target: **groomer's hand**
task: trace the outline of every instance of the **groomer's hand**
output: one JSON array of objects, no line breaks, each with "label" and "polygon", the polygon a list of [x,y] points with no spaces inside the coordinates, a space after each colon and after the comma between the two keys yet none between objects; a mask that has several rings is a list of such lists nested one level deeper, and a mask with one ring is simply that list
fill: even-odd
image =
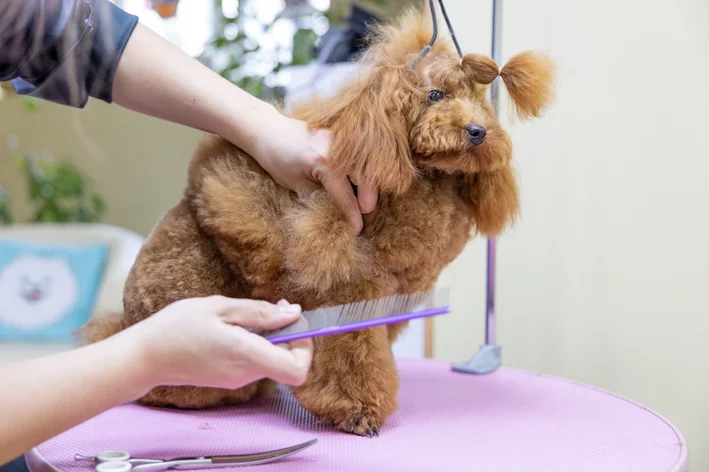
[{"label": "groomer's hand", "polygon": [[154,315],[140,322],[116,336],[118,342],[126,342],[126,348],[133,349],[139,346],[138,363],[147,369],[145,375],[153,385],[191,385],[232,389],[266,378],[298,387],[304,382],[312,359],[312,344],[310,340],[295,341],[288,346],[276,346],[262,337],[249,332],[245,328],[273,329],[285,326],[297,320],[301,313],[300,305],[289,305],[285,300],[276,305],[260,301],[224,298],[219,296],[183,300],[173,303]]},{"label": "groomer's hand", "polygon": [[312,346],[309,340],[291,343],[287,348],[273,345],[263,338],[247,331],[242,327],[277,328],[295,321],[300,317],[300,307],[281,302],[277,305],[250,300],[237,300],[214,296],[182,300],[166,307],[152,316],[104,340],[75,349],[21,362],[0,365],[0,465],[30,449],[34,446],[109,409],[141,397],[153,388],[162,385],[190,385],[234,389],[264,377],[292,385],[304,383],[312,358]]},{"label": "groomer's hand", "polygon": [[[286,117],[276,112],[271,119],[269,134],[259,141],[252,154],[262,167],[281,185],[292,190],[310,192],[322,186],[345,213],[354,231],[359,233],[363,226],[362,215],[370,213],[375,209],[378,197],[377,191],[354,176],[337,176],[330,172],[328,165],[328,152],[330,141],[330,131],[322,130],[311,133],[304,122]],[[357,186],[357,196],[353,191],[350,181]]]}]

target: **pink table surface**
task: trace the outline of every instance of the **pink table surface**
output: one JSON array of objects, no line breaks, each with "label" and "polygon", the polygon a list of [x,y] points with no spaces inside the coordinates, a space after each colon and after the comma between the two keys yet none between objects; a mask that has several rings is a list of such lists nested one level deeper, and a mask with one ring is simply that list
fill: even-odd
[{"label": "pink table surface", "polygon": [[240,406],[200,411],[185,411],[147,408],[131,404],[113,409],[44,443],[26,456],[31,471],[92,472],[92,466],[72,460],[75,453],[91,455],[106,449],[123,449],[135,456],[170,458],[178,456],[256,452],[284,447],[316,438],[320,441],[307,450],[276,463],[245,468],[263,471],[436,471],[471,470],[491,472],[500,471],[684,472],[688,470],[687,449],[681,434],[666,420],[640,405],[596,388],[549,376],[504,368],[485,376],[453,373],[448,363],[428,360],[400,360],[399,367],[401,377],[400,408],[377,438],[363,438],[334,431],[315,424],[313,417],[298,405],[288,391],[283,389],[271,397]]}]

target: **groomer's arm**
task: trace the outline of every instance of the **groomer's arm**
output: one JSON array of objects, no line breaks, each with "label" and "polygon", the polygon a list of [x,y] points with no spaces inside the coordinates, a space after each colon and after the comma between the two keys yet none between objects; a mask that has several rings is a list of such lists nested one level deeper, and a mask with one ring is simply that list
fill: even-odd
[{"label": "groomer's arm", "polygon": [[26,452],[36,445],[110,408],[139,397],[148,390],[147,375],[141,372],[147,368],[139,358],[139,346],[124,352],[115,340],[111,340],[75,350],[38,359],[0,367],[0,415],[0,465]]},{"label": "groomer's arm", "polygon": [[299,191],[312,191],[322,185],[346,214],[356,232],[362,229],[362,214],[372,212],[377,202],[377,192],[355,176],[350,176],[358,185],[358,195],[354,194],[347,176],[337,176],[329,173],[327,163],[329,135],[324,129],[310,134],[305,123],[283,116],[273,106],[254,97],[235,86],[141,24],[136,17],[125,12],[107,0],[0,0],[0,81],[11,80],[18,93],[28,94],[69,106],[84,107],[89,97],[115,103],[141,113],[223,136],[250,154],[284,187]]},{"label": "groomer's arm", "polygon": [[312,343],[308,340],[291,343],[288,349],[276,345],[240,327],[272,329],[292,323],[300,316],[300,307],[281,302],[277,305],[251,300],[236,300],[217,296],[176,302],[149,318],[106,340],[74,350],[46,357],[0,367],[0,465],[12,460],[38,444],[106,410],[138,398],[157,385],[191,385],[234,389],[263,378],[269,378],[291,385],[300,385],[305,379],[312,357]]},{"label": "groomer's arm", "polygon": [[377,201],[377,193],[363,182],[359,182],[358,193],[356,198],[346,176],[337,176],[328,172],[327,162],[329,135],[325,130],[310,133],[305,123],[282,115],[271,105],[252,96],[229,82],[139,23],[126,47],[117,69],[113,89],[113,100],[124,107],[146,114],[223,136],[253,156],[266,171],[282,186],[295,190],[312,190],[322,184],[331,196],[346,213],[354,230],[358,233],[362,227],[362,214],[373,211]]},{"label": "groomer's arm", "polygon": [[113,90],[113,100],[124,107],[146,114],[223,136],[253,156],[282,186],[295,190],[313,190],[321,183],[347,215],[354,230],[358,232],[362,229],[362,213],[372,212],[376,203],[376,192],[365,185],[360,185],[358,201],[346,176],[334,176],[328,172],[327,163],[329,136],[325,130],[310,133],[305,123],[284,116],[271,105],[252,96],[204,66],[143,25],[138,24],[126,47],[117,69]]}]

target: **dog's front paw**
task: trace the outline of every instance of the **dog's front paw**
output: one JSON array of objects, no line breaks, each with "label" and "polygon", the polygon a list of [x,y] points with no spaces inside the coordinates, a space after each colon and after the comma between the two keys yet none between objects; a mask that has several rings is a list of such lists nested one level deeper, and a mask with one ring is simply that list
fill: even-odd
[{"label": "dog's front paw", "polygon": [[340,407],[336,410],[324,403],[320,404],[315,402],[308,404],[307,408],[316,414],[318,424],[333,427],[341,431],[365,437],[371,437],[379,436],[380,428],[384,426],[387,418],[391,413],[388,408],[382,409],[376,407],[372,408],[364,406],[359,403],[352,400],[340,398],[337,403]]},{"label": "dog's front paw", "polygon": [[306,383],[293,389],[298,402],[323,422],[329,423],[337,429],[361,436],[378,436],[380,429],[396,410],[399,379],[391,350],[388,332],[384,326],[352,333],[316,339],[313,362]]},{"label": "dog's front paw", "polygon": [[377,419],[375,415],[365,411],[361,411],[352,414],[342,421],[337,425],[338,429],[346,432],[355,434],[359,436],[366,436],[370,437],[379,436],[379,432],[380,424],[383,424],[384,420]]},{"label": "dog's front paw", "polygon": [[367,437],[379,436],[380,430],[396,409],[397,400],[396,396],[398,383],[395,376],[387,382],[366,382],[350,383],[350,387],[346,390],[342,389],[343,379],[335,377],[330,377],[324,382],[309,382],[294,390],[295,395],[300,404],[316,416],[319,423],[329,425],[345,432]]}]

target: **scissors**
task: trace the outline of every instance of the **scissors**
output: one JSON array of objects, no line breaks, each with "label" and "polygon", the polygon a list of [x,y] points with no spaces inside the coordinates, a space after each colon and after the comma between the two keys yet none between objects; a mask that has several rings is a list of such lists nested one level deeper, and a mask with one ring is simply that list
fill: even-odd
[{"label": "scissors", "polygon": [[305,449],[316,443],[317,438],[304,443],[276,450],[252,454],[209,456],[187,457],[176,458],[167,460],[163,459],[133,458],[126,451],[112,450],[104,451],[95,456],[75,455],[75,461],[88,461],[97,463],[95,468],[96,472],[117,472],[142,471],[163,471],[173,469],[206,469],[213,468],[247,466],[268,463],[292,455]]}]

